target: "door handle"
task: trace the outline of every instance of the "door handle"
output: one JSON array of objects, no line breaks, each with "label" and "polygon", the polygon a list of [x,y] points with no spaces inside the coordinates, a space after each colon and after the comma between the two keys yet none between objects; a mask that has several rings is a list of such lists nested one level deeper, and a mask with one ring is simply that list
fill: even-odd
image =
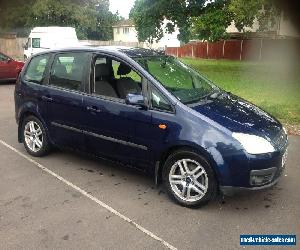
[{"label": "door handle", "polygon": [[54,100],[49,96],[42,96],[42,100],[50,102]]},{"label": "door handle", "polygon": [[93,112],[100,113],[101,111],[101,110],[94,106],[90,106],[86,107],[87,110]]}]

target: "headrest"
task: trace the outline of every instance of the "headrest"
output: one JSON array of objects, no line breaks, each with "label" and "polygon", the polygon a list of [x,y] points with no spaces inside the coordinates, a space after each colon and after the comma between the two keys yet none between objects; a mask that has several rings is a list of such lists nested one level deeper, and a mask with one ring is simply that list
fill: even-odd
[{"label": "headrest", "polygon": [[109,67],[105,64],[99,64],[95,65],[95,76],[96,78],[100,77],[103,77],[110,76],[110,72]]},{"label": "headrest", "polygon": [[59,77],[60,76],[65,76],[67,73],[66,67],[65,66],[61,64],[57,64],[54,69],[54,71],[55,75]]},{"label": "headrest", "polygon": [[118,68],[117,74],[120,75],[126,75],[130,73],[131,72],[131,68],[125,64],[121,63],[120,64]]}]

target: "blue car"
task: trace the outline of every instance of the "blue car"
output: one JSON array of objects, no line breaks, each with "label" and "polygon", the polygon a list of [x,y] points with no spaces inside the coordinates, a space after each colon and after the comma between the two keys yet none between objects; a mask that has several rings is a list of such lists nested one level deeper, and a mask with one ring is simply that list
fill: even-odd
[{"label": "blue car", "polygon": [[219,88],[201,74],[174,58],[152,50],[137,48],[124,48],[101,47],[97,48],[74,48],[48,51],[34,55],[26,63],[15,86],[15,114],[18,127],[18,141],[23,143],[28,153],[36,157],[45,156],[53,146],[87,153],[114,160],[141,170],[154,177],[157,184],[163,183],[171,198],[182,206],[193,207],[205,204],[220,191],[227,193],[239,189],[255,190],[270,187],[277,182],[283,171],[286,161],[288,140],[286,131],[278,120],[252,104]]}]

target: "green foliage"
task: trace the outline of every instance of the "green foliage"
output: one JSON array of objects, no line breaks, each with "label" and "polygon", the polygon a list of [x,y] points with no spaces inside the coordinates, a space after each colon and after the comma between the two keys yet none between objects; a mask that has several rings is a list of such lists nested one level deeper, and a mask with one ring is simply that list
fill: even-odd
[{"label": "green foliage", "polygon": [[230,25],[232,18],[231,12],[229,12],[225,1],[221,0],[222,1],[215,1],[215,3],[210,5],[206,7],[204,13],[198,17],[193,17],[192,20],[191,31],[193,39],[202,39],[210,41],[215,41],[229,37],[226,32],[226,28]]},{"label": "green foliage", "polygon": [[31,11],[29,12],[28,19],[26,25],[33,27],[34,26],[57,26],[55,25],[70,26],[75,25],[77,21],[77,14],[79,6],[68,1],[63,1],[65,2],[54,0],[36,0]]},{"label": "green foliage", "polygon": [[229,4],[229,9],[233,15],[233,19],[238,30],[245,32],[245,27],[252,27],[252,26],[256,17],[260,25],[260,30],[263,31],[267,30],[271,25],[271,27],[275,25],[275,21],[279,14],[279,10],[274,4],[272,0],[246,0],[248,1],[240,0],[231,0]]},{"label": "green foliage", "polygon": [[249,0],[245,1],[241,0],[231,0],[231,1],[229,5],[229,9],[233,14],[233,18],[235,22],[235,25],[239,31],[244,31],[245,27],[251,27],[253,24],[254,20],[262,6],[264,0]]},{"label": "green foliage", "polygon": [[141,41],[145,41],[147,40],[152,43],[155,39],[157,40],[161,39],[163,32],[161,27],[163,19],[158,11],[153,12],[152,10],[154,9],[158,9],[158,8],[157,4],[153,1],[141,0],[137,0],[134,5],[130,13],[130,17],[134,20],[136,28],[138,32],[138,40]]},{"label": "green foliage", "polygon": [[113,39],[113,32],[112,25],[121,20],[122,18],[117,14],[112,14],[109,10],[109,2],[108,0],[102,1],[103,2],[99,2],[95,9],[95,17],[96,17],[94,26],[90,26],[87,30],[88,37],[91,37],[96,40],[109,40]]},{"label": "green foliage", "polygon": [[[191,39],[202,39],[212,41],[216,41],[227,37],[226,29],[233,20],[239,30],[245,33],[245,27],[251,27],[256,17],[259,22],[261,30],[267,30],[274,23],[279,12],[277,6],[275,6],[272,0],[216,0],[212,1],[200,0],[136,0],[134,6],[131,11],[130,16],[134,21],[138,32],[138,37],[140,41],[147,41],[152,42],[161,39],[164,31],[171,33],[174,29],[174,25],[177,25],[180,33],[178,38],[185,43]],[[165,27],[161,27],[165,19],[170,23]],[[261,10],[264,5],[264,11]]]},{"label": "green foliage", "polygon": [[26,1],[20,0],[11,0],[3,4],[0,9],[0,20],[2,28],[6,30],[14,30],[18,31],[20,27],[29,29],[36,26],[68,26],[75,27],[79,39],[91,39],[108,40],[112,39],[113,35],[111,26],[121,18],[117,15],[113,14],[109,11],[109,0],[30,0]]},{"label": "green foliage", "polygon": [[[202,13],[205,0],[192,0],[188,1],[178,0],[159,0],[155,1],[151,0],[136,0],[133,8],[130,13],[130,17],[134,20],[138,33],[138,37],[140,41],[147,41],[152,42],[155,40],[159,40],[163,35],[164,31],[171,33],[174,29],[174,25],[177,25],[180,31],[180,40],[184,41],[188,41],[190,37],[190,32],[189,28],[191,24],[190,16],[191,17],[197,16]],[[167,27],[162,27],[163,22],[166,18],[168,21]]]},{"label": "green foliage", "polygon": [[34,0],[30,0],[26,1],[22,0],[12,0],[8,1],[2,1],[0,4],[0,25],[1,23],[0,29],[5,30],[14,30],[24,26],[27,20],[27,15],[30,11],[32,4],[36,1]]},{"label": "green foliage", "polygon": [[258,20],[260,25],[259,30],[262,31],[267,31],[270,26],[272,27],[276,25],[276,21],[277,22],[280,15],[280,9],[271,2],[267,0],[264,0],[264,10],[259,12],[258,11],[257,18]]}]

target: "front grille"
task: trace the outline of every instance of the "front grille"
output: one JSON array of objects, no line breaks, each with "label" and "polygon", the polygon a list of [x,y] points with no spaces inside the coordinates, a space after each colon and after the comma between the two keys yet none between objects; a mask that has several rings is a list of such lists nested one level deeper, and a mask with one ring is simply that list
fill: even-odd
[{"label": "front grille", "polygon": [[287,136],[283,129],[282,129],[275,138],[274,137],[273,143],[276,148],[280,150],[281,148],[282,150],[283,146],[284,148],[287,142]]}]

